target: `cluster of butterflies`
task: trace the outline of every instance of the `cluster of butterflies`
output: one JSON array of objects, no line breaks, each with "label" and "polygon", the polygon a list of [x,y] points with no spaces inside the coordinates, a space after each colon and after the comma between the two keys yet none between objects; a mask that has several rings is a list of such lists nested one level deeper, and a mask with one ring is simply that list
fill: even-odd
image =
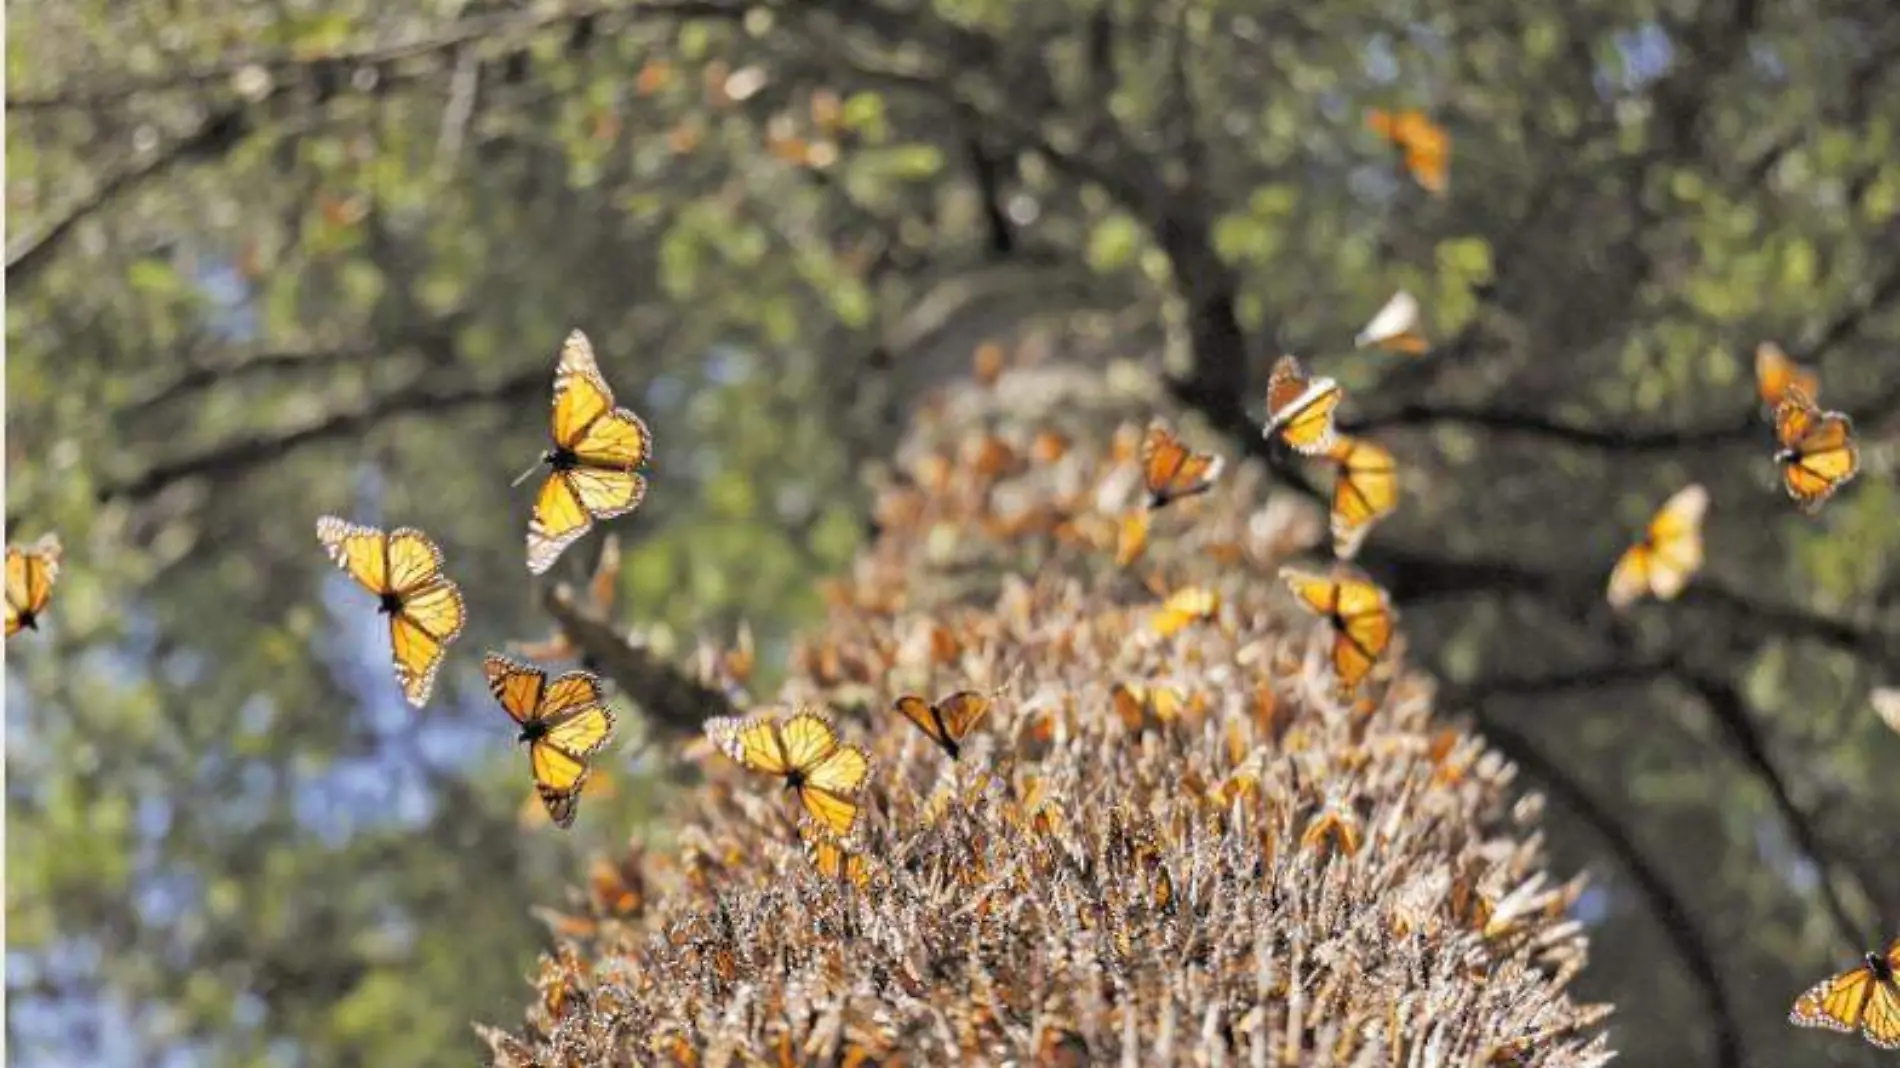
[{"label": "cluster of butterflies", "polygon": [[[527,567],[532,574],[546,573],[563,552],[601,521],[631,512],[643,500],[647,486],[642,471],[650,456],[652,436],[639,416],[617,405],[586,337],[577,329],[564,342],[555,373],[550,428],[552,444],[529,474],[545,465],[549,473],[536,495],[527,533]],[[317,537],[336,565],[377,598],[377,611],[388,618],[394,673],[407,701],[418,708],[426,704],[450,643],[461,633],[468,614],[458,585],[446,576],[441,548],[423,532],[404,526],[387,532],[326,515],[316,522]],[[534,786],[550,818],[561,827],[572,826],[589,774],[589,758],[606,745],[615,727],[599,676],[579,669],[553,678],[539,667],[492,652],[485,656],[484,670],[491,693],[518,726],[518,742],[527,745]]]},{"label": "cluster of butterflies", "polygon": [[[1288,354],[1275,363],[1267,385],[1263,435],[1335,467],[1329,520],[1337,566],[1328,575],[1283,567],[1280,575],[1301,605],[1331,625],[1330,662],[1340,694],[1353,695],[1393,643],[1396,615],[1385,592],[1349,565],[1373,527],[1398,507],[1398,476],[1395,456],[1381,445],[1339,432],[1335,420],[1344,393],[1334,379],[1311,375]],[[563,345],[554,377],[550,447],[522,478],[545,466],[549,473],[535,497],[527,535],[527,569],[540,575],[598,522],[631,512],[644,499],[652,436],[638,415],[617,406],[585,335],[574,330]],[[709,720],[704,731],[717,750],[751,771],[781,778],[805,814],[799,828],[820,873],[864,886],[869,880],[863,857],[849,849],[872,761],[864,748],[845,742],[826,714],[802,708]],[[384,531],[325,515],[315,532],[334,563],[377,598],[377,612],[388,617],[395,677],[412,706],[426,705],[449,645],[466,624],[466,606],[435,541],[412,527]],[[519,728],[540,802],[557,826],[573,824],[594,756],[612,736],[615,723],[599,676],[581,669],[553,677],[535,665],[490,652],[483,662],[490,691]],[[1818,379],[1770,343],[1757,350],[1757,385],[1774,425],[1783,484],[1804,510],[1813,511],[1859,471],[1851,419],[1817,407]],[[1689,485],[1672,496],[1612,571],[1607,597],[1619,609],[1645,595],[1667,600],[1679,594],[1702,563],[1701,523],[1710,498],[1703,486]],[[1883,954],[1869,953],[1861,966],[1824,981],[1800,996],[1790,1017],[1796,1024],[1858,1030],[1881,1048],[1900,1048],[1900,939]],[[1138,455],[1145,499],[1124,522],[1118,558],[1140,552],[1154,512],[1211,490],[1224,468],[1221,456],[1190,449],[1158,418],[1146,430]],[[6,636],[34,627],[49,603],[62,558],[59,539],[50,533],[26,548],[7,546]],[[965,689],[933,703],[912,694],[897,698],[892,708],[956,760],[965,738],[991,708],[991,698]],[[1400,291],[1359,334],[1355,345],[1413,354],[1428,352],[1416,299]],[[1151,623],[1164,636],[1218,610],[1212,592],[1191,587],[1170,595]],[[1393,131],[1405,128],[1405,116],[1386,116]]]},{"label": "cluster of butterflies", "polygon": [[[1331,378],[1309,377],[1291,355],[1280,358],[1269,378],[1264,435],[1277,436],[1298,453],[1325,457],[1337,466],[1330,516],[1336,558],[1347,560],[1357,553],[1372,525],[1394,510],[1397,500],[1396,465],[1391,453],[1378,445],[1339,434],[1334,421],[1343,393]],[[1785,489],[1805,512],[1813,513],[1860,469],[1851,418],[1817,407],[1818,378],[1771,342],[1757,349],[1756,378],[1765,414],[1772,420],[1778,447],[1775,457]],[[1395,617],[1384,592],[1364,577],[1342,568],[1325,577],[1286,567],[1280,572],[1304,607],[1330,622],[1333,631],[1332,664],[1341,691],[1350,693],[1369,674],[1391,641]],[[1645,595],[1668,601],[1680,594],[1703,561],[1701,526],[1710,498],[1703,486],[1693,483],[1672,495],[1650,522],[1642,540],[1625,551],[1612,570],[1606,597],[1619,610]],[[1900,938],[1883,953],[1868,952],[1859,966],[1819,982],[1799,997],[1789,1015],[1793,1024],[1860,1033],[1879,1049],[1900,1049]],[[1221,457],[1188,449],[1159,421],[1149,428],[1141,459],[1150,510],[1209,491],[1222,470]],[[1419,307],[1408,293],[1393,296],[1356,340],[1357,344],[1416,354],[1430,349],[1418,328]],[[1188,611],[1171,603],[1163,610]]]}]

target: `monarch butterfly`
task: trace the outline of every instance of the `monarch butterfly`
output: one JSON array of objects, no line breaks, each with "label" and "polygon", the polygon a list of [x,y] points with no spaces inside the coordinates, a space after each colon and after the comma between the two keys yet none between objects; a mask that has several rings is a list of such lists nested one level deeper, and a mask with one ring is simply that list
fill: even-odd
[{"label": "monarch butterfly", "polygon": [[919,728],[927,736],[945,750],[953,761],[959,758],[959,744],[972,727],[984,717],[991,705],[990,699],[974,691],[964,690],[955,692],[933,704],[913,695],[900,696],[894,703],[893,708]]},{"label": "monarch butterfly", "polygon": [[1788,1017],[1791,1023],[1806,1027],[1819,1027],[1849,1033],[1859,1030],[1868,1042],[1881,1049],[1900,1049],[1900,963],[1900,938],[1895,938],[1883,953],[1867,952],[1860,965],[1815,984],[1797,998]]},{"label": "monarch butterfly", "polygon": [[1335,557],[1347,561],[1354,557],[1375,523],[1395,511],[1398,501],[1398,482],[1395,458],[1388,450],[1367,440],[1342,436],[1328,452],[1327,457],[1338,465],[1331,502],[1330,519]]},{"label": "monarch butterfly", "polygon": [[1330,576],[1315,575],[1292,568],[1281,568],[1280,575],[1295,595],[1309,610],[1325,618],[1333,627],[1334,639],[1330,658],[1341,692],[1352,693],[1386,651],[1394,632],[1394,615],[1384,591],[1366,579],[1341,570]]},{"label": "monarch butterfly", "polygon": [[821,831],[813,830],[804,833],[807,857],[815,869],[824,877],[842,884],[849,883],[861,889],[870,883],[870,872],[866,859],[862,854],[846,850],[838,841]]},{"label": "monarch butterfly", "polygon": [[783,777],[813,820],[825,830],[841,838],[849,835],[861,810],[855,796],[868,778],[870,763],[867,753],[860,747],[842,742],[831,720],[818,712],[801,709],[786,719],[769,712],[746,718],[719,717],[708,720],[704,729],[716,748],[749,770]]},{"label": "monarch butterfly", "polygon": [[577,816],[579,801],[589,774],[587,758],[601,749],[611,737],[615,722],[612,712],[605,707],[601,679],[588,671],[570,671],[550,681],[546,671],[490,651],[483,664],[491,693],[520,727],[517,742],[528,744],[531,770],[537,790],[550,818],[563,829],[571,826]]},{"label": "monarch butterfly", "polygon": [[1448,185],[1448,160],[1451,140],[1448,132],[1420,111],[1411,109],[1394,112],[1374,108],[1367,111],[1366,124],[1373,132],[1402,149],[1405,167],[1420,185],[1434,194],[1444,194]]},{"label": "monarch butterfly", "polygon": [[1355,338],[1355,347],[1361,348],[1375,346],[1391,351],[1417,355],[1429,351],[1430,343],[1418,328],[1421,311],[1419,303],[1408,291],[1400,290],[1386,302],[1367,325]]},{"label": "monarch butterfly", "polygon": [[1628,548],[1619,559],[1609,579],[1607,598],[1612,606],[1621,610],[1646,593],[1666,602],[1676,597],[1703,563],[1701,525],[1710,499],[1706,490],[1699,484],[1691,484],[1672,495],[1651,519],[1643,540]]},{"label": "monarch butterfly", "polygon": [[1202,587],[1185,587],[1169,595],[1160,607],[1150,616],[1150,627],[1161,637],[1170,637],[1194,621],[1210,618],[1219,610],[1219,595]]},{"label": "monarch butterfly", "polygon": [[1796,389],[1811,400],[1819,400],[1819,383],[1817,374],[1792,360],[1775,342],[1762,342],[1756,349],[1755,370],[1758,391],[1766,413],[1771,415],[1787,397],[1790,389]]},{"label": "monarch butterfly", "polygon": [[37,630],[37,620],[49,603],[53,584],[57,577],[63,550],[58,536],[49,532],[24,549],[11,545],[7,545],[5,567],[5,637],[9,639],[23,629]]},{"label": "monarch butterfly", "polygon": [[1222,471],[1224,459],[1217,455],[1192,451],[1183,444],[1164,421],[1156,419],[1147,428],[1141,448],[1140,458],[1149,509],[1161,508],[1177,500],[1207,492]]},{"label": "monarch butterfly", "polygon": [[599,369],[590,343],[582,332],[576,329],[565,340],[556,369],[550,424],[553,445],[540,459],[552,469],[536,495],[527,536],[527,567],[532,574],[544,574],[568,546],[587,533],[595,522],[628,513],[642,503],[647,481],[636,471],[648,459],[652,439],[646,424],[630,410],[615,407],[614,396]]},{"label": "monarch butterfly", "polygon": [[443,573],[443,556],[438,546],[419,530],[403,527],[387,532],[324,515],[316,523],[316,534],[334,563],[379,598],[378,611],[389,617],[394,672],[408,702],[417,708],[426,704],[449,643],[460,633],[466,620],[466,608],[459,587]]},{"label": "monarch butterfly", "polygon": [[1775,429],[1781,447],[1774,458],[1781,467],[1785,488],[1805,512],[1812,514],[1843,485],[1859,472],[1859,455],[1851,420],[1844,413],[1819,410],[1804,392],[1791,386],[1775,413]]},{"label": "monarch butterfly", "polygon": [[1270,438],[1277,432],[1293,449],[1306,454],[1318,454],[1329,448],[1335,439],[1334,414],[1343,397],[1336,381],[1327,377],[1308,378],[1297,358],[1289,354],[1281,357],[1274,366],[1270,375],[1266,401],[1268,420],[1262,435]]}]

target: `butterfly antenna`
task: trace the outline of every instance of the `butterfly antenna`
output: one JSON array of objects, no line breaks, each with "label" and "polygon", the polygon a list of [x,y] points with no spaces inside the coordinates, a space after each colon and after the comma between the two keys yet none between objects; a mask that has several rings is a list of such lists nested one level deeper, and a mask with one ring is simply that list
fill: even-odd
[{"label": "butterfly antenna", "polygon": [[511,488],[517,487],[525,481],[542,466],[542,461],[538,460],[525,470],[511,482]]}]

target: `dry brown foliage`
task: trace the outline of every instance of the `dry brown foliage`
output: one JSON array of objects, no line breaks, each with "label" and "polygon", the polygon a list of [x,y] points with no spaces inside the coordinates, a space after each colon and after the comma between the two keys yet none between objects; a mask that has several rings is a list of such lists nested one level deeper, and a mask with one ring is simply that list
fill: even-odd
[{"label": "dry brown foliage", "polygon": [[[556,918],[558,949],[543,960],[537,997],[518,1031],[481,1028],[498,1064],[881,1064],[1601,1065],[1611,1059],[1600,1029],[1608,1007],[1578,1005],[1566,991],[1586,956],[1580,926],[1564,917],[1580,886],[1544,872],[1535,795],[1512,801],[1513,767],[1460,727],[1435,718],[1428,681],[1386,662],[1355,700],[1335,696],[1325,662],[1325,627],[1297,609],[1274,573],[1320,541],[1324,519],[1304,501],[1269,493],[1259,468],[1231,469],[1214,491],[1157,513],[1145,551],[1126,568],[1116,564],[1121,515],[1140,500],[1133,451],[1153,393],[1048,366],[1004,370],[995,385],[951,391],[913,426],[877,505],[881,535],[832,590],[828,622],[800,644],[778,704],[822,704],[875,759],[850,853],[817,871],[788,792],[695,743],[707,782],[682,799],[676,849],[593,872],[588,916]],[[935,698],[968,687],[995,698],[954,762],[890,707],[901,693]],[[1218,609],[1163,638],[1152,617],[1168,593],[1192,584],[1218,593]],[[727,684],[746,682],[726,658],[702,658]]]}]

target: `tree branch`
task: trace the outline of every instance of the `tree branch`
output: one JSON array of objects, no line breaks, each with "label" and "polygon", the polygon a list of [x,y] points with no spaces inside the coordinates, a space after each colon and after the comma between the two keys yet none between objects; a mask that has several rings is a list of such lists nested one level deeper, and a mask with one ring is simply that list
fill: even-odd
[{"label": "tree branch", "polygon": [[708,717],[736,715],[741,711],[723,693],[696,680],[647,649],[630,644],[606,620],[583,612],[565,585],[556,585],[545,593],[542,602],[570,644],[579,650],[586,665],[610,677],[621,691],[639,705],[653,724],[677,735],[697,734]]},{"label": "tree branch", "polygon": [[249,133],[249,122],[243,109],[235,106],[216,111],[200,123],[194,131],[142,161],[123,168],[100,184],[93,192],[70,207],[64,215],[43,229],[9,244],[5,272],[7,285],[17,287],[30,281],[81,223],[118,199],[190,159],[212,158],[228,152]]},{"label": "tree branch", "polygon": [[713,0],[656,0],[638,3],[606,3],[523,15],[518,9],[463,19],[440,31],[401,42],[339,50],[319,57],[301,56],[285,49],[238,56],[199,68],[124,79],[114,84],[67,87],[40,96],[8,94],[7,109],[22,112],[110,106],[130,98],[178,89],[201,88],[228,80],[243,70],[261,69],[278,82],[337,68],[378,68],[404,60],[457,50],[488,39],[525,34],[585,22],[596,25],[602,18],[615,15],[655,19],[740,18],[747,11],[743,5],[720,3]]},{"label": "tree branch", "polygon": [[524,397],[545,386],[549,373],[538,367],[486,384],[447,387],[417,385],[392,393],[361,408],[334,414],[289,431],[243,435],[200,453],[157,463],[135,477],[107,483],[98,493],[100,501],[122,498],[134,500],[147,499],[176,482],[198,477],[233,477],[271,463],[299,447],[325,441],[359,436],[389,418],[415,414],[434,414],[451,409]]},{"label": "tree branch", "polygon": [[1484,739],[1524,769],[1564,807],[1592,828],[1636,885],[1665,937],[1671,942],[1687,978],[1702,992],[1716,1064],[1722,1068],[1739,1068],[1742,1062],[1741,1034],[1717,966],[1693,912],[1619,822],[1557,764],[1545,758],[1524,736],[1479,714],[1478,723]]},{"label": "tree branch", "polygon": [[[1835,861],[1809,815],[1794,800],[1788,782],[1770,757],[1767,744],[1749,712],[1744,698],[1731,682],[1714,676],[1687,671],[1681,676],[1686,685],[1698,694],[1726,741],[1753,774],[1767,789],[1775,807],[1800,850],[1807,855],[1819,873],[1818,883],[1830,918],[1844,946],[1858,948],[1874,944],[1856,924],[1834,886],[1831,871]],[[1861,890],[1864,896],[1869,886],[1857,872],[1849,873],[1862,882]]]}]

